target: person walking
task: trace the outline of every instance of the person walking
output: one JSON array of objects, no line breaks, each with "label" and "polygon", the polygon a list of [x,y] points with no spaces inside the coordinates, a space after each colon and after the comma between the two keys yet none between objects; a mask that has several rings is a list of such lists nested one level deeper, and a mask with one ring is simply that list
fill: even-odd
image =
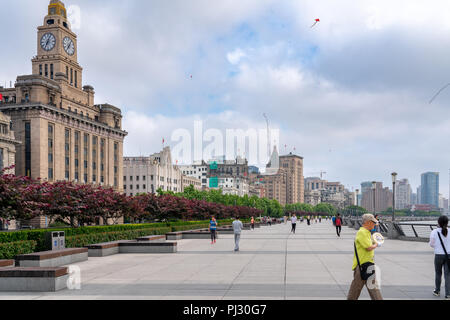
[{"label": "person walking", "polygon": [[433,296],[440,296],[440,292],[442,277],[442,269],[444,269],[445,289],[445,299],[450,301],[450,238],[448,235],[448,216],[441,216],[438,220],[439,228],[433,230],[430,235],[430,241],[429,243],[432,248],[434,248],[435,256],[434,260],[435,272],[435,289],[433,292]]},{"label": "person walking", "polygon": [[336,218],[335,216],[334,224],[336,228],[336,232],[338,236],[339,238],[341,233],[342,227],[342,220],[340,216],[340,214],[337,214]]},{"label": "person walking", "polygon": [[309,227],[310,223],[310,219],[312,218],[308,215],[306,219],[307,219],[307,224]]},{"label": "person walking", "polygon": [[251,227],[253,231],[255,227],[255,221],[253,215],[251,218]]},{"label": "person walking", "polygon": [[239,216],[236,216],[235,221],[233,221],[232,225],[233,227],[235,243],[235,247],[234,251],[239,251],[239,245],[241,232],[243,228],[243,224],[242,223],[239,219]]},{"label": "person walking", "polygon": [[364,214],[362,217],[363,226],[357,232],[354,244],[354,253],[352,269],[354,273],[354,277],[349,290],[347,298],[349,300],[358,300],[363,287],[366,286],[372,300],[383,300],[380,290],[377,283],[368,285],[366,281],[370,280],[371,281],[374,275],[371,269],[375,267],[374,260],[375,249],[380,245],[373,242],[372,237],[370,232],[378,222],[372,214]]},{"label": "person walking", "polygon": [[296,215],[294,214],[296,213],[294,213],[291,218],[291,225],[292,223],[291,233],[293,232],[295,234],[297,219]]},{"label": "person walking", "polygon": [[272,221],[271,217],[268,217],[268,220],[267,220],[270,227],[272,225]]},{"label": "person walking", "polygon": [[209,227],[211,235],[211,244],[217,243],[216,242],[216,236],[217,226],[217,222],[214,216],[212,216],[210,222],[210,227]]}]

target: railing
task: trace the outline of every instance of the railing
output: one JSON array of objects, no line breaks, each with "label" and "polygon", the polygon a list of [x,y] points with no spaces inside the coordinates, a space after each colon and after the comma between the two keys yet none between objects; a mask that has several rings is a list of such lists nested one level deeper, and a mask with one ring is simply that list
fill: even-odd
[{"label": "railing", "polygon": [[[392,225],[394,230],[395,235],[394,237],[401,240],[416,241],[428,241],[431,231],[438,227],[437,223],[429,223],[411,222],[412,219],[408,217],[402,217],[401,219],[397,219],[393,224],[389,219],[382,219],[379,224],[379,232],[385,236],[389,236],[391,227]],[[358,229],[362,226],[362,222],[360,217],[344,217],[343,219],[344,225]],[[416,221],[429,221],[433,219],[428,218],[418,217],[414,217]]]}]

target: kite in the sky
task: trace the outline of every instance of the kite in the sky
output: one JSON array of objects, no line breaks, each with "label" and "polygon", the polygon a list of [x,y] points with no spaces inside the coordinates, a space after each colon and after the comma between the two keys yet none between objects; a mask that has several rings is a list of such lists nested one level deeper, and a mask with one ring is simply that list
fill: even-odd
[{"label": "kite in the sky", "polygon": [[315,19],[315,21],[313,25],[310,27],[312,28],[318,23],[320,22],[320,19]]},{"label": "kite in the sky", "polygon": [[430,100],[429,104],[431,104],[440,93],[449,86],[450,86],[450,83],[449,83],[446,85],[438,91],[436,95]]}]

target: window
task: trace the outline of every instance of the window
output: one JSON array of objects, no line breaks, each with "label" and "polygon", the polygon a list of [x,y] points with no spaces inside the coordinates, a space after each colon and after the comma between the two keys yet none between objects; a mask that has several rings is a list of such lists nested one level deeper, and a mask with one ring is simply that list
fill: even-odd
[{"label": "window", "polygon": [[146,181],[146,176],[143,176],[143,181]]},{"label": "window", "polygon": [[124,190],[128,189],[127,188],[127,185],[124,185]]},{"label": "window", "polygon": [[143,187],[144,191],[146,189],[146,185],[144,183]]},{"label": "window", "polygon": [[136,176],[136,181],[139,181],[139,176]]},{"label": "window", "polygon": [[42,64],[40,64],[39,67],[39,75],[42,76]]},{"label": "window", "polygon": [[130,190],[133,190],[133,185],[130,185]]},{"label": "window", "polygon": [[66,76],[68,80],[69,78],[69,69],[67,65],[66,67]]},{"label": "window", "polygon": [[133,176],[130,176],[130,181],[133,181]]},{"label": "window", "polygon": [[140,186],[141,185],[137,185],[136,189],[139,190]]},{"label": "window", "polygon": [[49,65],[45,64],[45,77],[48,77],[48,66]]},{"label": "window", "polygon": [[70,72],[70,84],[73,85],[73,70],[71,67]]},{"label": "window", "polygon": [[31,177],[31,126],[30,122],[26,122],[25,125],[25,172],[26,176]]},{"label": "window", "polygon": [[0,169],[1,171],[4,167],[3,158],[4,160],[4,149],[0,148]]},{"label": "window", "polygon": [[93,175],[93,179],[92,179],[95,184],[97,180],[97,176],[95,175]]},{"label": "window", "polygon": [[50,64],[50,78],[53,79],[54,69],[53,68],[53,64]]},{"label": "window", "polygon": [[48,177],[49,181],[52,181],[54,177],[53,172],[54,174],[54,155],[53,157],[54,151],[53,144],[54,138],[54,125],[49,123],[48,126],[48,139],[49,143],[48,152]]},{"label": "window", "polygon": [[75,69],[75,86],[77,89],[77,72]]},{"label": "window", "polygon": [[123,177],[124,183],[126,180],[126,176]]}]

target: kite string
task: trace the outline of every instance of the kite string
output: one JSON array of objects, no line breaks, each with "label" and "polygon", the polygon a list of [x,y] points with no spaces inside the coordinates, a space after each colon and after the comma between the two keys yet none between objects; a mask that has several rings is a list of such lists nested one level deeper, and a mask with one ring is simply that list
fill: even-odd
[{"label": "kite string", "polygon": [[446,85],[438,91],[436,95],[430,100],[429,104],[431,104],[440,93],[449,86],[450,86],[450,83],[449,83]]}]

